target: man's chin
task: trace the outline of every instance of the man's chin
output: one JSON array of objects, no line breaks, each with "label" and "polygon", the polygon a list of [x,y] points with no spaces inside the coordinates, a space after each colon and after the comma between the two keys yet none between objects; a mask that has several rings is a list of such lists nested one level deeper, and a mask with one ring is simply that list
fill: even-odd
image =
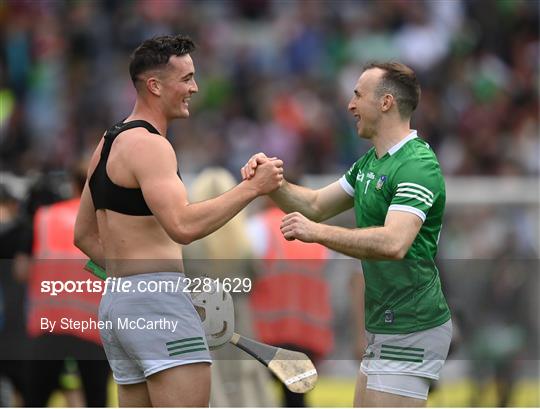
[{"label": "man's chin", "polygon": [[359,131],[358,129],[357,134],[360,139],[370,139],[369,135],[365,134],[367,133],[360,130]]},{"label": "man's chin", "polygon": [[371,129],[362,129],[358,128],[357,130],[357,134],[359,137],[359,138],[368,140],[372,139],[374,132],[373,133]]},{"label": "man's chin", "polygon": [[189,110],[183,110],[181,111],[180,111],[176,117],[176,118],[180,119],[187,118],[191,115],[190,114]]}]

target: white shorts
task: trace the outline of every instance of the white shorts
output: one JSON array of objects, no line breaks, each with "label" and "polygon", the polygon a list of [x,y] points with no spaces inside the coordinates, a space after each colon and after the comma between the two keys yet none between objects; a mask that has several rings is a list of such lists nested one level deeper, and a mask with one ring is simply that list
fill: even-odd
[{"label": "white shorts", "polygon": [[[144,382],[149,375],[180,365],[202,362],[212,363],[201,321],[192,303],[190,294],[182,291],[185,287],[183,279],[184,275],[179,273],[150,273],[122,277],[122,283],[130,282],[129,291],[123,292],[111,292],[112,282],[108,283],[107,292],[103,295],[99,308],[99,320],[105,328],[99,329],[105,351],[116,383],[121,384],[132,384]],[[139,288],[151,288],[150,281],[166,281],[180,282],[180,286],[169,291],[153,292],[140,292]],[[137,283],[145,281],[142,286]]]},{"label": "white shorts", "polygon": [[373,374],[368,376],[367,385],[367,389],[389,393],[422,400],[427,400],[430,384],[430,380],[427,378],[408,375],[399,375],[385,374],[383,375]]},{"label": "white shorts", "polygon": [[452,323],[450,319],[444,324],[427,330],[406,334],[373,334],[366,331],[368,345],[362,361],[360,370],[368,377],[367,388],[382,391],[420,399],[426,399],[430,383],[428,379],[438,380],[441,369],[447,357],[452,335]]}]

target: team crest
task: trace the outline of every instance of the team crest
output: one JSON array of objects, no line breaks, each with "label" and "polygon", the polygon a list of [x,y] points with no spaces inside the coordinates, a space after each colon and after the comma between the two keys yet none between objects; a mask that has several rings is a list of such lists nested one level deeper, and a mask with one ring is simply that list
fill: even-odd
[{"label": "team crest", "polygon": [[380,177],[376,184],[376,189],[379,190],[382,188],[387,178],[387,176],[384,176],[384,175]]}]

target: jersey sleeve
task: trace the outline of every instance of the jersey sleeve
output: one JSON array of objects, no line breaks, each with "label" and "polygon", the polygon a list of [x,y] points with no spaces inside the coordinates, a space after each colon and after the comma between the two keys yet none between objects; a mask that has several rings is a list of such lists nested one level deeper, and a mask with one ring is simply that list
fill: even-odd
[{"label": "jersey sleeve", "polygon": [[441,198],[444,200],[445,191],[444,182],[439,165],[433,160],[410,160],[399,168],[394,177],[393,184],[393,195],[388,211],[403,211],[412,213],[416,215],[424,222],[429,212],[435,203]]},{"label": "jersey sleeve", "polygon": [[340,186],[342,187],[344,191],[352,197],[354,197],[355,185],[359,167],[360,160],[353,164],[349,170],[339,179]]}]

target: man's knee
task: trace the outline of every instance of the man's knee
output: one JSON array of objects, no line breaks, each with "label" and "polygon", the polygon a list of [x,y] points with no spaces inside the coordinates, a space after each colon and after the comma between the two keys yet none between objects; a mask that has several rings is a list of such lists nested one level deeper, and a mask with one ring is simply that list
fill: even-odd
[{"label": "man's knee", "polygon": [[202,407],[208,406],[210,395],[210,384],[211,372],[209,363],[200,362],[198,363],[188,364],[176,366],[156,373],[147,378],[147,384],[150,395],[150,399],[153,406]]}]

